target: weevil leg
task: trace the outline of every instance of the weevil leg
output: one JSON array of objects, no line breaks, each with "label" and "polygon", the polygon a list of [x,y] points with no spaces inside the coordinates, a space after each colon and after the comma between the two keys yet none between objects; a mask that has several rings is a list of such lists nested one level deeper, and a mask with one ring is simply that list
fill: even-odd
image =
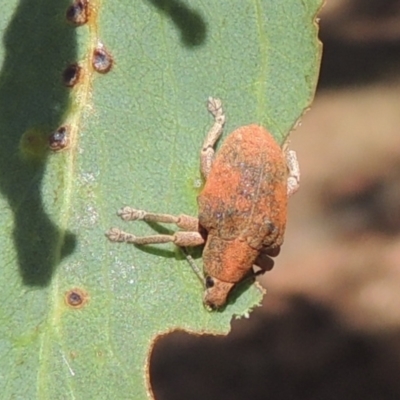
[{"label": "weevil leg", "polygon": [[223,128],[225,123],[225,115],[222,107],[222,103],[220,99],[216,98],[209,97],[207,107],[209,112],[213,115],[214,119],[214,123],[213,125],[207,134],[202,147],[200,157],[200,167],[202,175],[206,179],[211,169],[214,157],[215,152],[214,148],[215,144],[223,132]]},{"label": "weevil leg", "polygon": [[279,255],[280,251],[280,245],[275,245],[273,246],[264,246],[261,250],[254,263],[254,265],[260,268],[261,269],[253,274],[256,276],[261,275],[268,271],[272,269],[274,265],[274,260],[270,257],[275,257]]},{"label": "weevil leg", "polygon": [[287,189],[288,197],[292,195],[299,189],[300,183],[300,170],[296,152],[292,150],[286,150],[285,152],[286,156],[286,160],[289,172],[289,175],[287,181]]},{"label": "weevil leg", "polygon": [[117,228],[111,228],[106,234],[110,241],[115,242],[122,242],[131,243],[139,245],[166,243],[172,242],[178,246],[197,246],[204,243],[204,239],[198,229],[198,219],[184,214],[177,216],[166,214],[149,213],[143,210],[139,210],[129,207],[125,207],[118,211],[118,215],[125,221],[142,220],[150,222],[171,223],[184,230],[183,231],[179,231],[171,235],[167,235],[161,234],[138,237],[130,233],[125,232]]},{"label": "weevil leg", "polygon": [[273,268],[274,264],[274,260],[269,256],[267,252],[261,252],[258,256],[254,264],[255,265],[260,268],[260,271],[255,272],[256,275],[259,275],[271,270]]},{"label": "weevil leg", "polygon": [[161,223],[167,223],[174,224],[178,227],[185,231],[198,231],[199,224],[198,222],[198,218],[190,216],[183,214],[177,216],[168,214],[156,213],[152,213],[141,210],[136,209],[126,206],[119,210],[117,213],[123,220],[127,221],[144,220],[142,221]]},{"label": "weevil leg", "polygon": [[261,269],[254,271],[253,269],[249,277],[254,279],[259,276],[263,275],[264,273],[273,269],[274,265],[274,260],[265,252],[261,252],[258,256],[253,265]]},{"label": "weevil leg", "polygon": [[204,243],[204,239],[199,232],[193,232],[179,231],[171,235],[167,235],[161,234],[138,237],[130,233],[125,232],[117,228],[111,228],[106,234],[109,240],[113,242],[121,242],[130,243],[138,245],[160,244],[163,243],[173,243],[178,246],[198,246]]}]

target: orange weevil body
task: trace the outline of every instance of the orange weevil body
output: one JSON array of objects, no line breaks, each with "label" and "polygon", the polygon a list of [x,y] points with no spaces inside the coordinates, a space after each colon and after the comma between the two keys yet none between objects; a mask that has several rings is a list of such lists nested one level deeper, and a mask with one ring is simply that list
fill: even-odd
[{"label": "orange weevil body", "polygon": [[287,201],[289,196],[296,191],[299,185],[300,174],[295,152],[281,149],[269,132],[259,125],[250,125],[239,128],[229,135],[214,158],[214,145],[222,133],[225,119],[220,99],[209,98],[208,109],[214,117],[215,121],[206,138],[201,153],[201,171],[206,183],[198,198],[199,213],[197,218],[184,215],[155,214],[126,207],[117,213],[125,220],[142,220],[165,223],[174,223],[183,230],[171,235],[158,235],[138,237],[115,228],[106,233],[111,241],[126,242],[142,245],[148,244],[172,242],[179,246],[197,246],[205,243],[203,255],[204,283],[205,287],[204,302],[209,308],[215,309],[225,305],[229,293],[234,286],[253,273],[253,265],[259,266],[262,272],[271,269],[274,262],[269,258],[277,255],[283,242],[287,213]]}]

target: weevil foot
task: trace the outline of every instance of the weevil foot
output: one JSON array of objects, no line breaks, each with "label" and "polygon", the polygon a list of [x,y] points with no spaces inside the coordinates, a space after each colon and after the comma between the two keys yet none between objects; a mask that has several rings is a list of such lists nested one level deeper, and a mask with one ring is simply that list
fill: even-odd
[{"label": "weevil foot", "polygon": [[222,107],[222,101],[218,98],[209,97],[208,99],[207,106],[208,111],[213,115],[215,119],[219,118],[224,115],[224,113]]},{"label": "weevil foot", "polygon": [[134,235],[126,233],[118,228],[112,228],[108,231],[105,234],[111,242],[128,242],[134,240],[135,240],[136,237]]},{"label": "weevil foot", "polygon": [[117,215],[121,217],[121,219],[125,220],[126,221],[143,220],[146,215],[146,212],[142,210],[133,209],[133,208],[127,206],[122,208],[117,212]]}]

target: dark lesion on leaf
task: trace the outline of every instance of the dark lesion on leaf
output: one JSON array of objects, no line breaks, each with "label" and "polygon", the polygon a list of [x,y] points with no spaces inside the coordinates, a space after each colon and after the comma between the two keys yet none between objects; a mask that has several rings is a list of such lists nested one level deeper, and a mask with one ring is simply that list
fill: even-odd
[{"label": "dark lesion on leaf", "polygon": [[66,17],[69,22],[77,26],[83,25],[87,23],[90,15],[89,0],[75,0],[67,9],[66,13]]},{"label": "dark lesion on leaf", "polygon": [[89,298],[88,294],[84,289],[80,288],[72,288],[65,293],[65,295],[64,299],[67,306],[74,308],[81,308],[85,306],[89,300]]},{"label": "dark lesion on leaf", "polygon": [[63,82],[65,86],[70,87],[74,87],[78,82],[80,78],[82,70],[82,67],[77,63],[72,63],[65,68],[62,75]]},{"label": "dark lesion on leaf", "polygon": [[103,74],[108,73],[111,69],[113,65],[113,58],[111,54],[105,47],[102,43],[99,43],[99,44],[94,51],[92,57],[92,65],[95,70],[99,73]]},{"label": "dark lesion on leaf", "polygon": [[52,151],[58,151],[62,150],[68,146],[69,140],[69,133],[70,127],[65,125],[60,127],[56,130],[50,134],[48,141],[49,146]]}]

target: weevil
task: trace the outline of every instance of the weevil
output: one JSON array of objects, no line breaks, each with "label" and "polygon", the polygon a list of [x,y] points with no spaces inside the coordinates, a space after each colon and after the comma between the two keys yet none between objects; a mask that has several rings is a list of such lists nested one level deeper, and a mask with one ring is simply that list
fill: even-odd
[{"label": "weevil", "polygon": [[295,152],[279,146],[271,134],[264,128],[255,124],[241,127],[228,135],[215,156],[214,146],[222,134],[225,121],[225,116],[220,99],[210,97],[208,101],[208,109],[215,120],[205,139],[200,153],[200,168],[206,184],[197,198],[198,206],[198,218],[182,214],[177,216],[173,215],[152,213],[127,207],[122,208],[117,214],[126,221],[139,220],[175,224],[180,230],[171,235],[161,234],[139,237],[116,228],[110,229],[106,234],[112,242],[124,242],[142,245],[171,242],[182,247],[204,245],[202,257],[204,274],[203,279],[205,289],[203,301],[207,308],[216,309],[224,306],[233,287],[255,273],[252,267],[257,266],[261,272],[271,269],[273,265],[272,257],[277,256],[283,243],[287,214],[288,197],[298,189],[300,177],[299,168]]}]

